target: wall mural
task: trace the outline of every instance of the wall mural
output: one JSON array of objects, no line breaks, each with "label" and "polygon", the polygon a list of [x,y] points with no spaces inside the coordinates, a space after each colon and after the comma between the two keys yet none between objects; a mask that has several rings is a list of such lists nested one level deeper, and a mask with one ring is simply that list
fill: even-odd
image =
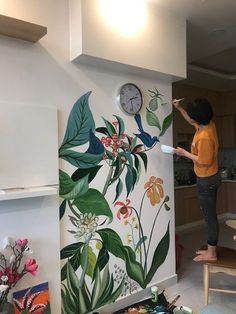
[{"label": "wall mural", "polygon": [[[150,283],[157,270],[164,262],[168,253],[170,238],[169,223],[167,224],[165,233],[153,252],[150,248],[155,242],[153,236],[160,212],[163,210],[170,211],[168,204],[169,198],[165,193],[163,186],[163,179],[154,175],[147,179],[137,208],[132,205],[131,196],[139,182],[142,167],[146,172],[148,168],[148,153],[158,142],[172,123],[172,113],[167,116],[160,122],[156,112],[164,103],[161,94],[156,90],[150,91],[150,100],[149,105],[146,109],[146,121],[149,126],[154,126],[160,135],[153,136],[144,130],[144,124],[139,113],[134,116],[137,127],[133,134],[126,134],[125,129],[125,123],[120,116],[114,115],[112,122],[102,117],[101,126],[96,127],[89,105],[90,92],[80,97],[73,107],[70,113],[64,138],[59,151],[59,157],[74,167],[72,176],[60,169],[60,196],[63,200],[60,206],[60,219],[68,215],[70,226],[69,233],[74,237],[74,242],[61,249],[61,258],[64,262],[61,272],[62,290],[62,314],[83,314],[115,301],[118,297],[134,293],[137,289],[144,288]],[[148,213],[144,211],[143,205],[146,198],[155,209],[151,229],[144,231],[143,222]],[[126,239],[122,239],[118,233],[109,226],[114,219],[118,220],[115,224],[123,224],[127,230]],[[92,186],[97,175],[101,181],[100,188]],[[110,202],[107,193],[112,188],[114,192],[114,200]],[[87,144],[85,152],[81,152],[84,144]],[[118,260],[124,262],[118,265]],[[102,167],[105,172],[101,172]],[[107,173],[106,178],[103,173]]]}]

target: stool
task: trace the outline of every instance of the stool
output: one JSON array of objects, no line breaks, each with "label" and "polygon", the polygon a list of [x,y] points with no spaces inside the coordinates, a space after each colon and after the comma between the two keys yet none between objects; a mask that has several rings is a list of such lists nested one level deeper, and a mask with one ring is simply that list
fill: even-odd
[{"label": "stool", "polygon": [[210,273],[215,273],[222,272],[231,275],[236,276],[236,250],[224,247],[217,247],[217,255],[218,259],[215,261],[208,261],[204,262],[204,286],[205,302],[206,306],[208,303],[209,291],[214,291],[226,293],[235,293],[236,295],[236,290],[231,290],[212,288],[209,287],[209,277]]},{"label": "stool", "polygon": [[221,304],[210,304],[206,306],[201,310],[200,314],[235,314],[235,311]]}]

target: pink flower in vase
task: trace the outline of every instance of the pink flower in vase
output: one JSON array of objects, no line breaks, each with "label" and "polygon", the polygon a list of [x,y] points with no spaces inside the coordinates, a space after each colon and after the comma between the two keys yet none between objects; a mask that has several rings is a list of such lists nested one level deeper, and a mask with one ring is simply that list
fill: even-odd
[{"label": "pink flower in vase", "polygon": [[35,259],[28,258],[25,263],[25,266],[24,267],[26,271],[30,273],[34,276],[38,274],[37,273],[38,266]]},{"label": "pink flower in vase", "polygon": [[26,247],[28,243],[28,239],[24,239],[22,240],[20,239],[16,241],[16,244],[20,246],[22,248]]}]

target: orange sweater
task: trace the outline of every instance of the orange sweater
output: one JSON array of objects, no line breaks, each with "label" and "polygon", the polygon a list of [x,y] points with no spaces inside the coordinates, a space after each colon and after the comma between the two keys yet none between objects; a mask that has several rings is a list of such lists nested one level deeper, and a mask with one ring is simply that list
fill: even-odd
[{"label": "orange sweater", "polygon": [[198,161],[194,163],[194,170],[197,176],[202,177],[207,177],[216,174],[218,170],[218,147],[219,147],[217,134],[215,125],[212,120],[208,125],[203,126],[195,125],[196,131],[192,142],[191,151],[193,154],[198,156]]}]

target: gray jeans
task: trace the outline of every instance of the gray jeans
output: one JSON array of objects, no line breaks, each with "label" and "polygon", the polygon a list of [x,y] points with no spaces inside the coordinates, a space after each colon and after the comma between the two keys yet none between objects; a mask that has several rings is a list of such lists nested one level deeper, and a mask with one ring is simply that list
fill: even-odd
[{"label": "gray jeans", "polygon": [[207,242],[209,245],[216,246],[218,242],[219,234],[219,226],[216,209],[217,190],[221,183],[221,177],[219,171],[217,174],[207,177],[197,177],[197,183],[199,203],[203,213],[204,218],[206,223],[207,231]]}]

